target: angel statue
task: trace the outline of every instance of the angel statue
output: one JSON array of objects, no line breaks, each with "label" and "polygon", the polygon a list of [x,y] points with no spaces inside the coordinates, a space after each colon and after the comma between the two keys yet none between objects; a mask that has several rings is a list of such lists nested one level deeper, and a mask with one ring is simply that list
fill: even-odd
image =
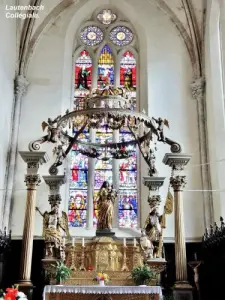
[{"label": "angel statue", "polygon": [[149,238],[147,237],[145,229],[142,229],[141,231],[140,244],[141,248],[144,252],[145,254],[145,258],[148,259],[152,259],[153,257],[154,246],[153,245]]},{"label": "angel statue", "polygon": [[165,142],[164,131],[164,125],[168,127],[169,129],[169,123],[167,119],[163,119],[159,117],[158,119],[152,118],[157,124],[159,126],[155,127],[154,125],[155,132],[158,138],[158,141],[162,141]]},{"label": "angel statue", "polygon": [[61,115],[58,116],[58,117],[53,120],[50,118],[48,118],[48,122],[43,121],[42,124],[42,129],[44,132],[47,127],[47,133],[48,133],[46,137],[46,141],[50,142],[55,143],[57,142],[58,128],[58,122],[61,117]]},{"label": "angel statue", "polygon": [[46,249],[45,250],[45,258],[58,259],[65,260],[65,256],[64,247],[62,239],[62,232],[64,232],[67,236],[68,237],[70,236],[69,232],[67,215],[65,212],[59,213],[59,203],[55,203],[51,205],[51,211],[42,213],[41,212],[37,206],[36,209],[40,214],[43,218],[43,237],[44,235]]},{"label": "angel statue", "polygon": [[112,185],[110,188],[109,182],[105,181],[102,185],[98,194],[98,219],[97,228],[98,230],[102,230],[107,229],[105,230],[110,230],[112,229],[112,225],[114,210],[114,204],[116,200],[117,196],[117,193],[113,187]]}]

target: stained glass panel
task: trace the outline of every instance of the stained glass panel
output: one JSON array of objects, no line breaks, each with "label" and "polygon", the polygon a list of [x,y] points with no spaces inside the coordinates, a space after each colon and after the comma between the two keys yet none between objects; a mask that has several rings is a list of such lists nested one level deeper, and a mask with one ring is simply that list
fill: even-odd
[{"label": "stained glass panel", "polygon": [[86,221],[87,211],[85,210],[68,210],[68,216],[69,226],[72,227],[86,227]]},{"label": "stained glass panel", "polygon": [[87,26],[81,30],[80,35],[81,40],[85,45],[90,46],[95,46],[101,43],[102,42],[104,37],[103,32],[99,27],[95,26]]},{"label": "stained glass panel", "polygon": [[113,85],[114,83],[114,61],[112,52],[109,46],[107,45],[105,45],[102,49],[99,57],[98,64],[98,86],[99,88],[103,88],[107,86],[108,85]]},{"label": "stained glass panel", "polygon": [[137,193],[136,191],[128,190],[120,190],[119,197],[119,209],[124,210],[122,209],[129,210],[137,210]]},{"label": "stained glass panel", "polygon": [[136,170],[137,168],[137,158],[136,151],[134,151],[131,157],[128,157],[130,158],[120,160],[120,170]]},{"label": "stained glass panel", "polygon": [[75,170],[80,169],[87,170],[88,168],[88,157],[85,156],[80,153],[75,152],[77,151],[72,151],[71,154],[71,158],[72,160],[71,165],[71,169],[77,169]]},{"label": "stained glass panel", "polygon": [[96,160],[95,166],[95,170],[112,170],[112,159],[110,159],[106,161],[100,160]]},{"label": "stained glass panel", "polygon": [[136,228],[138,223],[137,220],[138,220],[137,216],[137,212],[134,210],[119,210],[119,227],[132,228]]},{"label": "stained glass panel", "polygon": [[80,210],[87,209],[87,191],[79,190],[70,190],[69,208],[71,210]]},{"label": "stained glass panel", "polygon": [[133,39],[133,35],[132,31],[128,28],[124,26],[116,26],[110,31],[109,36],[109,37],[112,42],[113,43],[118,46],[125,46],[131,43]]},{"label": "stained glass panel", "polygon": [[97,132],[96,135],[96,143],[100,143],[103,144],[108,143],[112,143],[112,133],[101,132]]},{"label": "stained glass panel", "polygon": [[136,188],[137,176],[137,172],[135,171],[128,171],[120,170],[120,186],[124,188]]},{"label": "stained glass panel", "polygon": [[97,18],[102,24],[107,25],[108,25],[115,21],[117,17],[116,14],[115,14],[109,9],[105,9],[101,11],[97,16]]},{"label": "stained glass panel", "polygon": [[123,56],[120,63],[120,85],[129,90],[136,89],[136,61],[131,51],[126,51],[123,55]]},{"label": "stained glass panel", "polygon": [[112,183],[112,171],[106,170],[96,170],[95,173],[95,181],[94,185],[95,189],[100,189],[104,181],[108,181],[111,185]]},{"label": "stained glass panel", "polygon": [[87,170],[83,171],[81,170],[77,170],[73,169],[75,170],[71,170],[71,179],[70,188],[74,189],[78,188],[85,189],[87,188],[87,178],[88,174]]},{"label": "stained glass panel", "polygon": [[77,90],[76,95],[77,96],[86,96],[84,95],[88,93],[84,91],[86,90],[84,89],[88,89],[91,87],[92,73],[92,61],[90,57],[88,52],[86,50],[82,50],[75,64],[75,89]]}]

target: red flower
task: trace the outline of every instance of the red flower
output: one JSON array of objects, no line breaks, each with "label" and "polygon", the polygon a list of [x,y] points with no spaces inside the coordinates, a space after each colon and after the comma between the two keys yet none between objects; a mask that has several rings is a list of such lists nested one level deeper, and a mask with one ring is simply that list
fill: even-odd
[{"label": "red flower", "polygon": [[12,288],[7,288],[6,290],[6,294],[4,296],[4,300],[16,300],[17,292],[18,294],[18,289]]}]

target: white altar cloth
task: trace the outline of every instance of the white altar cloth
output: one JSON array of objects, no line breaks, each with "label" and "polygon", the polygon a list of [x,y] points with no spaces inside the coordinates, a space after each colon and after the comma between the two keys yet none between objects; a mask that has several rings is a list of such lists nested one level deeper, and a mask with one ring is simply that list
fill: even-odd
[{"label": "white altar cloth", "polygon": [[137,286],[97,286],[99,285],[93,286],[81,286],[53,285],[49,285],[44,287],[43,300],[45,300],[45,297],[46,293],[61,293],[82,294],[155,294],[159,295],[159,298],[162,299],[162,291],[160,286],[141,286],[143,287]]}]

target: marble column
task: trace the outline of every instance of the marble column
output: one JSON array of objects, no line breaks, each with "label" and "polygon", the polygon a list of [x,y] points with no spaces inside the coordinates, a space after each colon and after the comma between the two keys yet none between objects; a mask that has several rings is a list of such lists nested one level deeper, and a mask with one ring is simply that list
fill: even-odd
[{"label": "marble column", "polygon": [[179,287],[183,288],[185,287],[189,287],[187,280],[187,266],[186,253],[185,234],[184,221],[183,210],[183,206],[182,191],[185,186],[186,182],[186,177],[183,173],[184,167],[190,161],[191,156],[186,154],[166,153],[163,162],[168,165],[172,168],[172,173],[170,179],[170,183],[174,191],[174,205],[175,227],[175,253],[176,275],[176,280],[175,287]]},{"label": "marble column", "polygon": [[[113,183],[114,189],[118,191],[118,196],[114,205],[114,209],[113,226],[114,228],[118,228],[119,227],[118,216],[119,205],[118,204],[119,193],[120,183],[119,163],[120,160],[116,159],[113,159],[112,162],[112,173]],[[114,130],[113,133],[113,142],[115,143],[119,142],[119,130]]]},{"label": "marble column", "polygon": [[[90,158],[89,156],[88,161],[88,182],[87,201],[87,229],[93,229],[93,220],[94,202],[93,204],[94,198],[94,185],[95,167],[96,158]],[[95,141],[96,134],[96,130],[94,129],[90,129],[90,142],[94,143]]]},{"label": "marble column", "polygon": [[24,152],[19,152],[22,158],[27,164],[27,173],[25,176],[25,180],[27,187],[27,195],[25,215],[24,224],[23,235],[21,256],[20,269],[20,277],[19,286],[32,286],[30,277],[31,273],[32,256],[33,248],[33,239],[35,219],[36,194],[36,190],[41,181],[40,176],[38,173],[39,165],[48,161],[48,157],[45,152],[34,152],[22,151]]},{"label": "marble column", "polygon": [[213,199],[211,190],[210,165],[208,164],[209,160],[209,156],[207,132],[206,107],[205,100],[205,82],[204,78],[197,78],[191,85],[192,98],[196,101],[197,109],[199,141],[199,150],[200,164],[202,187],[206,192],[203,191],[203,198],[204,204],[203,202],[204,220],[204,227],[207,228],[211,224],[212,224],[214,220]]},{"label": "marble column", "polygon": [[15,168],[17,152],[18,136],[20,119],[21,107],[22,99],[27,90],[29,83],[25,77],[21,75],[16,77],[14,84],[14,88],[15,92],[14,99],[15,97],[12,119],[12,129],[10,135],[10,144],[8,152],[9,154],[9,158],[7,167],[6,172],[6,178],[4,198],[3,200],[2,215],[1,225],[0,228],[8,227],[10,219],[11,207],[11,201],[12,197],[13,189],[14,176],[16,168]]}]

